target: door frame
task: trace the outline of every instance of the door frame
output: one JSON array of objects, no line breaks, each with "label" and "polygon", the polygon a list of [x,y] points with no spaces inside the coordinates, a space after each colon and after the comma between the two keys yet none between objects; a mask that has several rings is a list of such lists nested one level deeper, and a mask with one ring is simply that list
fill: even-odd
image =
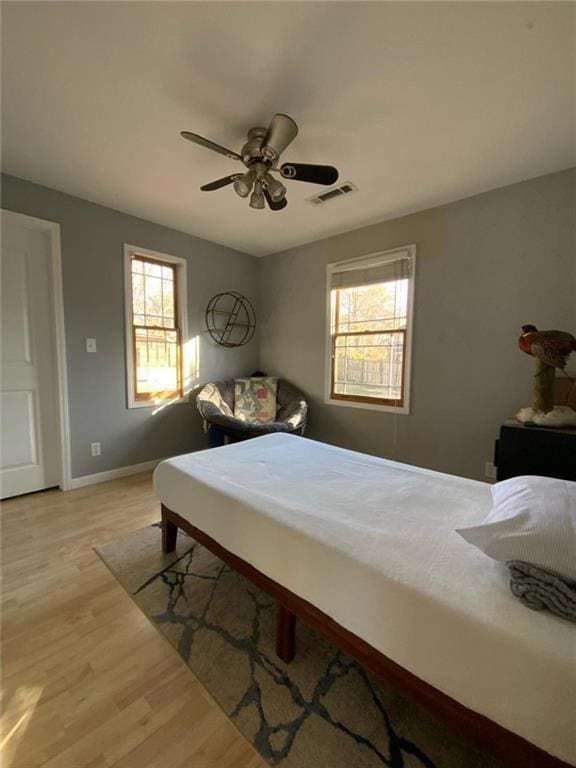
[{"label": "door frame", "polygon": [[52,306],[51,331],[54,343],[55,357],[54,363],[56,394],[56,404],[58,421],[59,463],[60,468],[59,487],[65,491],[71,489],[71,467],[70,434],[65,333],[63,285],[60,228],[60,224],[1,208],[2,214],[18,225],[48,233],[50,241],[50,285],[52,292]]}]

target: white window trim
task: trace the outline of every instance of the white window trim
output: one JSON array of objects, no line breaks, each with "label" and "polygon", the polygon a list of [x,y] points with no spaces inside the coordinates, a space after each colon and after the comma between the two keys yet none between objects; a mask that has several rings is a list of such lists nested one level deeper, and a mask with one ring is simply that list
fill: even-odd
[{"label": "white window trim", "polygon": [[[187,263],[186,259],[128,244],[124,244],[124,276],[125,290],[124,294],[125,314],[126,360],[126,380],[127,408],[158,408],[158,405],[187,402],[186,392],[179,398],[158,399],[150,401],[137,400],[134,395],[134,366],[132,320],[132,278],[131,263],[132,257],[140,255],[173,265],[177,267],[178,319],[181,335],[181,351],[188,336],[187,319]],[[183,369],[181,377],[185,378],[185,373]],[[184,369],[184,359],[181,363]]]},{"label": "white window trim", "polygon": [[[324,402],[329,405],[402,414],[410,414],[411,371],[413,336],[414,294],[416,257],[416,244],[406,246],[367,255],[348,260],[327,264],[326,297],[326,332],[325,355],[325,393]],[[406,331],[405,367],[404,376],[404,404],[399,406],[331,399],[331,377],[332,355],[331,322],[331,277],[333,273],[364,266],[368,267],[396,260],[402,256],[408,258],[410,265],[407,324]]]}]

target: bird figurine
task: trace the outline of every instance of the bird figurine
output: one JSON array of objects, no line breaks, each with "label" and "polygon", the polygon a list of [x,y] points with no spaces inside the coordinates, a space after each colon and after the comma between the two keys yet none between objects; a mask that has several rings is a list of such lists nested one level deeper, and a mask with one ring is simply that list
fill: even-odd
[{"label": "bird figurine", "polygon": [[571,353],[576,350],[576,338],[568,332],[553,330],[540,331],[533,325],[522,325],[522,333],[517,344],[522,351],[535,357],[546,365],[559,369],[565,373],[568,358]]},{"label": "bird figurine", "polygon": [[[536,370],[533,381],[533,408],[524,408],[517,415],[518,420],[524,423],[532,423],[556,427],[576,425],[576,413],[568,404],[576,385],[566,370],[568,358],[572,352],[576,351],[576,339],[571,333],[555,330],[538,331],[535,325],[522,325],[522,334],[518,341],[519,349],[535,358]],[[566,406],[554,406],[556,369],[562,371],[566,377],[572,381],[572,388],[568,396]]]}]

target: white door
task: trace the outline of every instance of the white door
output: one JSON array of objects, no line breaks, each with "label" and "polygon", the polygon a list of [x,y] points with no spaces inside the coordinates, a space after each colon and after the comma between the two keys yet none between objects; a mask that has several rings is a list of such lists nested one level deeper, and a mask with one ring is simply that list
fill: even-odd
[{"label": "white door", "polygon": [[1,264],[1,373],[0,377],[1,437],[0,472],[1,499],[58,485],[60,480],[60,453],[59,446],[54,330],[51,279],[50,233],[27,224],[13,214],[2,211]]}]

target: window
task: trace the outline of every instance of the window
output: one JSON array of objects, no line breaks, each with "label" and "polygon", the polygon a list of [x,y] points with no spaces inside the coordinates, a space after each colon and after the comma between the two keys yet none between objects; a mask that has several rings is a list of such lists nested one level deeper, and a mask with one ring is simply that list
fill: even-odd
[{"label": "window", "polygon": [[333,404],[352,405],[407,413],[409,402],[409,380],[415,246],[405,248],[328,266],[329,312],[329,334],[327,390],[327,401]]},{"label": "window", "polygon": [[185,260],[129,246],[125,247],[128,403],[128,407],[145,407],[180,398],[183,394],[182,346],[184,317],[181,309],[185,304]]}]

